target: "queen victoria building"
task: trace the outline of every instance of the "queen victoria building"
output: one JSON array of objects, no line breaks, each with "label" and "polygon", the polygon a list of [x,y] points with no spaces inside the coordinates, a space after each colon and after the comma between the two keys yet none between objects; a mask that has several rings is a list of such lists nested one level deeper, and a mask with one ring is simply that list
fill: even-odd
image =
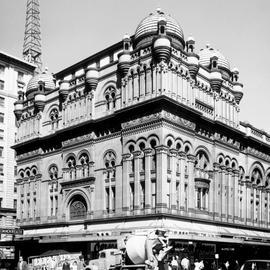
[{"label": "queen victoria building", "polygon": [[86,255],[93,255],[102,248],[115,247],[118,240],[131,233],[142,233],[157,228],[166,229],[175,253],[186,253],[192,257],[214,258],[215,253],[222,257],[234,256],[243,260],[250,256],[269,256],[270,234],[270,135],[238,119],[244,90],[238,68],[233,68],[222,53],[209,45],[199,50],[193,37],[185,38],[182,28],[174,18],[158,9],[140,22],[133,36],[124,35],[123,40],[59,72],[53,76],[48,71],[34,76],[29,82],[25,92],[19,92],[14,111],[16,116],[18,129],[14,147],[17,153],[18,173],[18,198],[17,223],[24,231],[23,235],[16,237],[17,246],[25,256],[35,255],[51,249],[62,248],[70,252],[81,251]]}]

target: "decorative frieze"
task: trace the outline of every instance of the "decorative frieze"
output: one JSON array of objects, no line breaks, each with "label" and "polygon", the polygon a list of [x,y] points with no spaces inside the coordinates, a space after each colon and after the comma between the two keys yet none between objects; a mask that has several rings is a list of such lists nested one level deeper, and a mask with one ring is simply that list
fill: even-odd
[{"label": "decorative frieze", "polygon": [[64,147],[72,145],[79,143],[80,143],[94,139],[95,139],[95,135],[94,132],[91,132],[91,133],[76,137],[77,138],[73,138],[62,142],[62,146]]}]

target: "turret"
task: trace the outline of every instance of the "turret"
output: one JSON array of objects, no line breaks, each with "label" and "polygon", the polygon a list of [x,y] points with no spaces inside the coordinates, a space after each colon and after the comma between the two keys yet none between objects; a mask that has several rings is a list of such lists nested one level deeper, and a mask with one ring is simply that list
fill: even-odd
[{"label": "turret", "polygon": [[195,79],[199,69],[199,57],[198,55],[194,53],[195,45],[195,40],[193,37],[189,37],[186,43],[186,45],[188,56],[188,67],[191,78]]},{"label": "turret", "polygon": [[232,71],[232,77],[233,89],[233,93],[235,97],[236,103],[239,104],[243,96],[243,84],[242,84],[238,82],[239,76],[239,72],[237,68],[234,68]]},{"label": "turret", "polygon": [[217,65],[218,57],[216,56],[212,56],[210,60],[210,69],[211,71],[210,83],[213,90],[214,91],[219,93],[221,88],[222,82],[222,76],[220,70],[219,70]]},{"label": "turret", "polygon": [[166,22],[164,19],[160,19],[158,23],[158,36],[154,41],[153,46],[153,50],[158,62],[168,62],[170,56],[171,50],[171,44],[170,40],[166,35]]},{"label": "turret", "polygon": [[65,101],[68,95],[69,91],[69,81],[65,80],[63,80],[59,82],[59,95],[63,102],[64,101]]},{"label": "turret", "polygon": [[17,120],[19,120],[22,114],[23,108],[24,97],[24,93],[22,91],[18,91],[18,97],[17,101],[14,102],[14,113],[16,117]]},{"label": "turret", "polygon": [[128,73],[130,66],[131,55],[130,54],[131,40],[129,36],[127,35],[126,34],[123,38],[123,52],[119,53],[118,56],[118,68],[119,70],[122,74],[124,77]]},{"label": "turret", "polygon": [[97,86],[98,83],[99,73],[97,68],[92,66],[88,66],[86,69],[85,76],[85,81],[87,86],[89,87],[90,91],[95,90]]},{"label": "turret", "polygon": [[43,111],[45,104],[46,98],[44,90],[45,83],[43,82],[39,82],[39,85],[38,90],[35,94],[34,92],[34,104],[38,111]]}]

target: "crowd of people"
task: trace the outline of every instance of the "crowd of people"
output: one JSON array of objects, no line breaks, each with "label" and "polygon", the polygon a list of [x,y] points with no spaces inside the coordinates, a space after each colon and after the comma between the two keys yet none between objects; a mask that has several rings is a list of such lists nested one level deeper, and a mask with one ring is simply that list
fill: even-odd
[{"label": "crowd of people", "polygon": [[205,261],[203,259],[199,259],[197,258],[193,260],[189,260],[188,256],[183,256],[181,259],[180,257],[176,255],[177,256],[173,256],[166,260],[166,263],[165,270],[240,270],[240,266],[238,261],[236,260],[230,260],[232,261],[227,260],[219,262],[218,261],[214,259]]}]

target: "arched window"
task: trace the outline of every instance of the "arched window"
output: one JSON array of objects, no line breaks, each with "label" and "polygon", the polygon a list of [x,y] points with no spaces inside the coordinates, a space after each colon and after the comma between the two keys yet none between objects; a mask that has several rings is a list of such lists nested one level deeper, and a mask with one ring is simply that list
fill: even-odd
[{"label": "arched window", "polygon": [[51,180],[55,180],[58,179],[58,169],[56,165],[52,165],[52,167],[51,165],[48,171],[49,175],[49,176]]},{"label": "arched window", "polygon": [[115,109],[116,107],[116,89],[112,86],[110,86],[106,88],[105,92],[106,108],[108,110]]},{"label": "arched window", "polygon": [[259,185],[262,183],[262,176],[261,171],[257,168],[255,168],[252,173],[251,176],[251,180],[252,184]]},{"label": "arched window", "polygon": [[[153,155],[152,153],[152,163],[151,170],[156,170],[156,155],[155,150]],[[150,142],[150,145],[152,149],[155,149],[156,145],[156,140],[152,139]]]},{"label": "arched window", "polygon": [[51,125],[52,129],[54,129],[58,128],[59,114],[58,109],[54,108],[55,109],[52,109],[49,115],[50,115]]},{"label": "arched window", "polygon": [[87,215],[87,206],[85,201],[83,197],[78,195],[79,196],[75,196],[71,201],[70,206],[70,220],[77,220],[86,219]]},{"label": "arched window", "polygon": [[76,166],[76,161],[74,157],[72,156],[70,156],[67,160],[67,164],[68,168],[72,168]]}]

